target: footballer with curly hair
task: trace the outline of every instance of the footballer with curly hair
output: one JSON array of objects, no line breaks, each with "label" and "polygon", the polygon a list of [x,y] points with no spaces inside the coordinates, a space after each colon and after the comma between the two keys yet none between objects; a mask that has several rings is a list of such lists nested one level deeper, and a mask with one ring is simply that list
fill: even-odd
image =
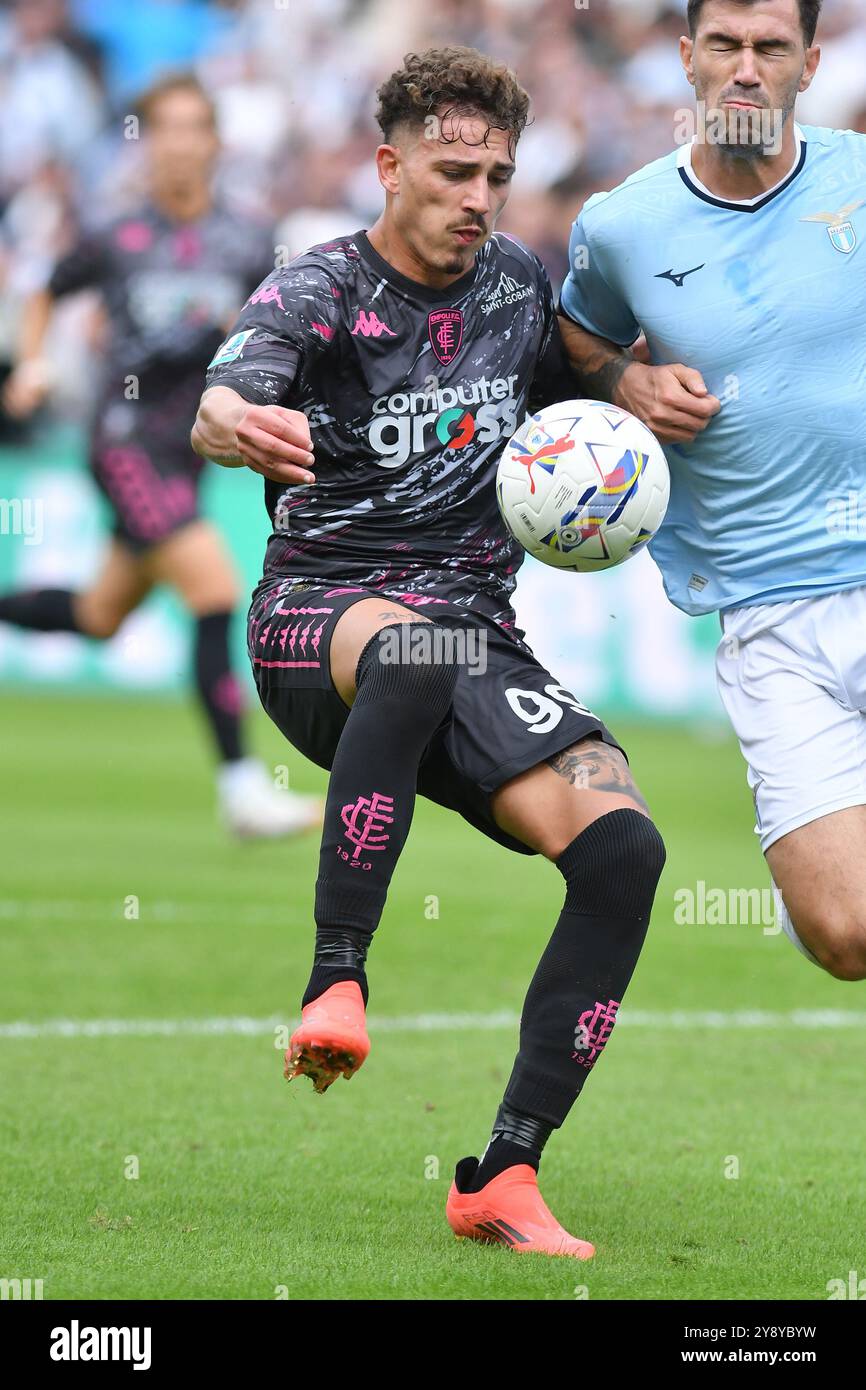
[{"label": "footballer with curly hair", "polygon": [[547,1137],[562,1125],[607,1041],[643,944],[665,850],[619,746],[602,721],[540,664],[517,627],[510,599],[523,554],[500,519],[494,490],[498,456],[528,411],[578,394],[562,348],[550,284],[538,257],[494,227],[507,199],[529,101],[510,69],[469,48],[450,47],[410,55],[379,89],[377,169],[386,204],[374,226],[308,251],[263,281],[214,358],[192,436],[199,454],[261,474],[273,529],[249,617],[249,650],[263,707],[292,744],[330,773],[315,900],[315,959],[285,1063],[287,1076],[309,1075],[319,1092],[358,1069],[368,1055],[366,957],[409,829],[417,792],[457,812],[476,829],[514,852],[546,856],[566,880],[564,903],[524,1000],[517,1057],[483,1157],[461,1159],[446,1204],[454,1233],[527,1251],[590,1258],[594,1247],[564,1230],[540,1197],[536,1174]]}]

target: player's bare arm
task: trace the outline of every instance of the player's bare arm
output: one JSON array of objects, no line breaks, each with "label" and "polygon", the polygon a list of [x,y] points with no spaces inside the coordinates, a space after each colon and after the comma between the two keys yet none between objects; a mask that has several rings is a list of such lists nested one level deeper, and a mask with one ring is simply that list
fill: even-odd
[{"label": "player's bare arm", "polygon": [[559,323],[569,360],[589,398],[609,401],[628,411],[646,424],[661,442],[692,442],[721,408],[720,401],[709,393],[700,372],[681,364],[650,366],[638,361],[632,352],[587,331],[565,316],[560,315]]},{"label": "player's bare arm", "polygon": [[204,392],[191,435],[192,447],[197,454],[229,468],[245,466],[271,480],[293,484],[307,484],[315,481],[315,475],[310,471],[314,462],[309,424],[303,412],[272,405],[252,405],[230,387],[214,386]]},{"label": "player's bare arm", "polygon": [[580,379],[582,387],[590,398],[615,402],[615,395],[624,372],[634,360],[630,351],[609,342],[578,327],[572,320],[560,315],[559,324],[571,364]]},{"label": "player's bare arm", "polygon": [[51,387],[52,381],[51,364],[43,357],[43,349],[53,309],[53,295],[41,288],[28,298],[23,309],[16,363],[6,382],[3,393],[3,405],[12,418],[22,419],[32,414],[43,402]]}]

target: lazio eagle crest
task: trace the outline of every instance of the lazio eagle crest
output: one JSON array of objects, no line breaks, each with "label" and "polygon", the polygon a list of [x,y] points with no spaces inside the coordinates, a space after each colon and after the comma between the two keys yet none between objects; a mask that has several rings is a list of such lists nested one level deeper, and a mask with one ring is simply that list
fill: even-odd
[{"label": "lazio eagle crest", "polygon": [[831,242],[836,250],[846,255],[853,252],[857,244],[857,233],[853,223],[850,219],[852,213],[864,205],[863,200],[848,205],[836,213],[819,213],[800,219],[801,221],[818,223],[826,225]]}]

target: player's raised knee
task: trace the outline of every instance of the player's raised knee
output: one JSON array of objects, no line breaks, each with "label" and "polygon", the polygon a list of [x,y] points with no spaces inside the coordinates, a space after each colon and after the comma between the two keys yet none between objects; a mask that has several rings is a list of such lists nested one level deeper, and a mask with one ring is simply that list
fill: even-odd
[{"label": "player's raised knee", "polygon": [[433,621],[416,622],[396,621],[382,627],[370,637],[359,655],[355,673],[357,699],[365,702],[384,696],[396,696],[402,699],[415,699],[427,704],[442,705],[443,713],[451,700],[458,670],[458,651],[453,629]]},{"label": "player's raised knee", "polygon": [[822,967],[836,979],[848,982],[857,982],[866,979],[866,919],[859,920],[855,923],[846,920],[830,919],[823,924],[823,928],[817,942],[812,939],[811,948]]},{"label": "player's raised knee", "polygon": [[620,917],[642,917],[649,913],[666,857],[664,841],[651,819],[637,810],[621,808],[606,813],[595,820],[576,838],[557,861],[567,881],[567,899],[582,904],[592,901],[598,914]]},{"label": "player's raised knee", "polygon": [[83,633],[96,640],[108,640],[116,634],[128,614],[109,606],[89,604],[82,601],[85,596],[81,596],[77,616]]}]

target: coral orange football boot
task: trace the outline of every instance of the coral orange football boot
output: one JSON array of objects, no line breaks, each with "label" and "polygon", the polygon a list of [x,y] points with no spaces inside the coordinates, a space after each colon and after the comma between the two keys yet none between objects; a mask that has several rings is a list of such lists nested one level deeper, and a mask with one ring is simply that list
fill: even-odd
[{"label": "coral orange football boot", "polygon": [[593,1245],[570,1235],[556,1220],[542,1198],[538,1188],[536,1171],[528,1164],[517,1164],[506,1169],[493,1178],[478,1192],[469,1193],[464,1190],[471,1183],[478,1166],[477,1158],[465,1158],[460,1161],[447,1199],[446,1214],[449,1224],[457,1237],[502,1244],[522,1253],[538,1252],[550,1255],[589,1259],[596,1253]]},{"label": "coral orange football boot", "polygon": [[352,979],[335,983],[302,1009],[302,1022],[292,1035],[285,1057],[284,1075],[288,1081],[303,1074],[311,1077],[316,1092],[323,1093],[342,1074],[348,1081],[362,1065],[370,1050],[370,1043],[365,1024],[365,1008],[359,984]]}]

